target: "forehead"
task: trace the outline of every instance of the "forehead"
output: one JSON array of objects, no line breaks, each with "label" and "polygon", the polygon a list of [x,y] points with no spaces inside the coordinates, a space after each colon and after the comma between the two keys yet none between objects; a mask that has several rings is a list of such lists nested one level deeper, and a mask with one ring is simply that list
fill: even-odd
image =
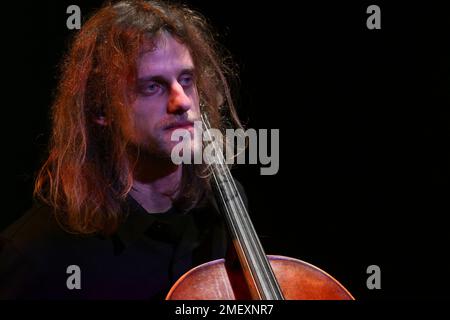
[{"label": "forehead", "polygon": [[151,75],[160,74],[168,74],[187,69],[193,69],[194,66],[192,58],[187,46],[178,41],[171,35],[164,34],[157,37],[154,41],[151,50],[145,50],[140,56],[137,62],[138,74],[139,78]]}]

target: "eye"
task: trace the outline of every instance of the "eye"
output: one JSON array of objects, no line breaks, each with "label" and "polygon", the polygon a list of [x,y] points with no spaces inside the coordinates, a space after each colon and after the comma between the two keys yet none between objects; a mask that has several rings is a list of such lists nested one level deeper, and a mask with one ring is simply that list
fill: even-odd
[{"label": "eye", "polygon": [[180,77],[180,85],[184,87],[188,87],[192,86],[193,82],[193,76],[189,74],[185,74]]},{"label": "eye", "polygon": [[153,81],[145,84],[141,89],[144,94],[149,95],[153,95],[158,93],[163,89],[161,85],[161,84],[158,83]]}]

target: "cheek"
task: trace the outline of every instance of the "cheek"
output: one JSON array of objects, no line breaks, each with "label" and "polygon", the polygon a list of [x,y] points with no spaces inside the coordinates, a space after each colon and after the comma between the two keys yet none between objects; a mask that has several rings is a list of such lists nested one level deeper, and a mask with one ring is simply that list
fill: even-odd
[{"label": "cheek", "polygon": [[155,122],[163,116],[165,111],[164,101],[160,101],[156,99],[140,98],[133,105],[133,115],[135,119],[140,120],[144,120],[148,122]]},{"label": "cheek", "polygon": [[132,117],[136,131],[140,133],[144,132],[148,132],[154,130],[159,118],[158,112],[159,110],[156,106],[146,102],[146,101],[139,100],[134,103],[132,108],[133,112]]}]

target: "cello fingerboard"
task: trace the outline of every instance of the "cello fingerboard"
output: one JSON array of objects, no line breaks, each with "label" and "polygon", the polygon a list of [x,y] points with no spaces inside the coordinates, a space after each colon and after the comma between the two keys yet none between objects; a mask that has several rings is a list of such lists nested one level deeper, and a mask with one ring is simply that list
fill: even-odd
[{"label": "cello fingerboard", "polygon": [[232,241],[246,281],[252,291],[254,299],[271,300],[282,300],[284,298],[279,285],[254,228],[247,210],[244,204],[228,166],[225,161],[222,146],[217,143],[210,131],[211,127],[206,113],[202,113],[203,128],[207,139],[206,144],[210,144],[210,146],[214,151],[215,158],[210,160],[210,168],[213,178],[213,185],[217,201],[220,206],[232,238]]}]

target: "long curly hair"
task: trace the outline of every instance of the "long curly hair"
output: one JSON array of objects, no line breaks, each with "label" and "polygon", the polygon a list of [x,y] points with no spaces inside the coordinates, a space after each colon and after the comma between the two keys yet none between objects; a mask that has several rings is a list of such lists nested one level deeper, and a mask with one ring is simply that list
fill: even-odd
[{"label": "long curly hair", "polygon": [[[162,31],[168,32],[188,47],[195,65],[197,86],[203,110],[207,112],[212,126],[223,130],[230,124],[240,125],[230,92],[229,84],[237,80],[235,70],[227,53],[217,42],[211,28],[203,16],[181,4],[173,4],[157,1],[134,0],[130,1],[108,2],[88,19],[72,41],[62,63],[61,75],[52,109],[52,131],[49,143],[49,154],[37,175],[33,196],[53,207],[58,221],[68,232],[86,234],[94,233],[113,234],[125,217],[123,206],[133,183],[133,165],[127,156],[127,148],[131,145],[124,133],[125,127],[131,125],[130,105],[135,99],[134,90],[128,90],[136,85],[137,71],[137,61],[144,42],[154,39]],[[202,166],[190,165],[188,170],[184,170],[180,193],[189,207],[195,207],[209,187],[209,178],[204,173]],[[92,120],[100,115],[109,119],[107,126],[101,126]]]}]

